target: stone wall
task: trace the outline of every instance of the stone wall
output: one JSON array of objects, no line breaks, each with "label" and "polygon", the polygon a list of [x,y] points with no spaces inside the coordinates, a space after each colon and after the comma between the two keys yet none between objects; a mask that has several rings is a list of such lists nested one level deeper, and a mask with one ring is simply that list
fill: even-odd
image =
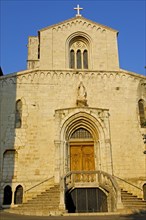
[{"label": "stone wall", "polygon": [[69,43],[72,38],[78,36],[84,37],[88,40],[89,62],[89,69],[94,70],[119,70],[118,48],[117,43],[117,31],[86,19],[82,17],[78,18],[74,18],[59,24],[48,27],[43,29],[39,31],[40,43],[39,41],[40,49],[40,58],[38,63],[36,60],[36,53],[38,45],[37,37],[30,37],[28,47],[28,68],[31,69],[38,67],[41,69],[53,69],[57,70],[64,69],[69,69]]},{"label": "stone wall", "polygon": [[[113,171],[114,175],[124,179],[128,179],[139,187],[141,187],[145,177],[145,156],[143,152],[145,148],[142,137],[142,133],[146,131],[140,127],[137,102],[140,98],[141,93],[139,92],[141,80],[145,81],[145,77],[128,72],[120,71],[113,71],[109,72],[103,71],[86,71],[82,72],[72,71],[46,71],[34,70],[30,71],[19,72],[15,75],[4,76],[0,80],[1,92],[0,94],[1,104],[1,173],[2,173],[4,161],[3,156],[6,150],[15,150],[17,154],[17,172],[14,172],[16,168],[14,164],[14,171],[13,182],[23,185],[25,191],[29,184],[33,185],[46,179],[54,176],[55,164],[55,146],[54,142],[55,138],[55,110],[60,109],[76,107],[78,86],[82,81],[87,93],[87,106],[84,108],[95,108],[108,109],[109,113],[109,120],[112,161]],[[22,127],[15,129],[14,125],[15,121],[15,104],[18,99],[22,99]],[[1,188],[8,183],[12,183],[6,179],[1,180],[2,183]],[[134,180],[139,178],[139,182]]]}]

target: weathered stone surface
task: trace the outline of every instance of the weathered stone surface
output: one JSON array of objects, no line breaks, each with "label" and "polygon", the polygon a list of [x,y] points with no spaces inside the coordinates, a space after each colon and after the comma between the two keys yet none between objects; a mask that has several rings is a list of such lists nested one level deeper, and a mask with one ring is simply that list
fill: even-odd
[{"label": "weathered stone surface", "polygon": [[[142,134],[146,132],[146,128],[141,128],[139,115],[138,102],[142,98],[146,104],[146,77],[141,75],[123,70],[119,68],[116,31],[83,18],[78,17],[47,28],[40,31],[40,39],[38,37],[30,37],[28,45],[28,70],[0,77],[0,153],[0,179],[1,183],[0,188],[0,200],[2,205],[3,197],[3,191],[6,185],[11,185],[13,193],[13,203],[15,188],[20,184],[23,188],[24,192],[32,187],[31,191],[24,196],[26,201],[41,191],[44,191],[46,186],[40,183],[52,177],[58,185],[61,179],[70,169],[69,140],[71,132],[80,127],[86,128],[91,134],[94,140],[95,170],[101,170],[121,178],[118,182],[120,186],[129,191],[142,198],[143,196],[142,187],[146,180],[146,169],[145,165],[146,155],[142,153],[145,149]],[[74,36],[76,38],[80,36],[86,38],[89,44],[89,68],[86,70],[69,69],[69,43]],[[15,115],[16,101],[20,99],[22,102],[22,123],[21,128],[15,128]],[[79,90],[81,84],[85,94],[79,97]],[[40,40],[40,56],[38,59],[38,45]],[[40,184],[39,190],[33,188],[36,184]],[[132,187],[131,183],[139,188]],[[125,179],[128,183],[123,182]]]}]

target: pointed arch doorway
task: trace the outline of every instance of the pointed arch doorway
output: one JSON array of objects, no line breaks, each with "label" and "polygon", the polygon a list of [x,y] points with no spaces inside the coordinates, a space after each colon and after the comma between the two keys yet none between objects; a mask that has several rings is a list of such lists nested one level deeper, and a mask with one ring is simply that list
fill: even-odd
[{"label": "pointed arch doorway", "polygon": [[[94,142],[91,133],[86,129],[82,127],[77,129],[73,132],[69,141],[70,149],[70,171],[81,171],[79,172],[86,171],[94,171],[95,169],[95,163]],[[76,174],[75,179],[77,181],[81,181],[81,176],[80,174]],[[89,173],[88,175],[84,175],[84,179],[85,177],[88,182],[89,177],[90,179]]]}]

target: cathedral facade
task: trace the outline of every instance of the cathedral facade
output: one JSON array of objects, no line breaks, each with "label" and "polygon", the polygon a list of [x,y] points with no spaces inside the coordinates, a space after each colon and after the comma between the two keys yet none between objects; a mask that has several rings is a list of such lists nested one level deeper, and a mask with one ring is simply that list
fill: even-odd
[{"label": "cathedral facade", "polygon": [[[146,76],[127,71],[120,68],[118,54],[117,37],[118,31],[84,18],[78,13],[75,17],[55,25],[50,26],[38,31],[38,36],[28,37],[28,51],[27,70],[6,75],[0,77],[0,150],[0,206],[9,207],[13,210],[17,210],[16,206],[29,203],[34,197],[37,199],[40,194],[50,190],[54,187],[58,187],[58,212],[114,212],[125,208],[126,204],[122,198],[122,193],[127,192],[146,201],[146,148],[145,144],[146,124]],[[50,214],[54,209],[48,207]]]}]

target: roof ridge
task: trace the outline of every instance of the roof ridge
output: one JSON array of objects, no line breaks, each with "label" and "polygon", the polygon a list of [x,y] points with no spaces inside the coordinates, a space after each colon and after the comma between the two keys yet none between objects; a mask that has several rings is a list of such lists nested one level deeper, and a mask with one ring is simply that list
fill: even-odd
[{"label": "roof ridge", "polygon": [[61,25],[63,25],[65,23],[70,22],[74,20],[83,20],[87,21],[96,25],[98,25],[102,27],[110,30],[115,32],[119,32],[118,31],[112,28],[102,24],[96,22],[86,18],[82,16],[75,16],[77,17],[73,17],[71,18],[60,22],[46,27],[39,30],[40,31],[44,31],[51,28]]}]

